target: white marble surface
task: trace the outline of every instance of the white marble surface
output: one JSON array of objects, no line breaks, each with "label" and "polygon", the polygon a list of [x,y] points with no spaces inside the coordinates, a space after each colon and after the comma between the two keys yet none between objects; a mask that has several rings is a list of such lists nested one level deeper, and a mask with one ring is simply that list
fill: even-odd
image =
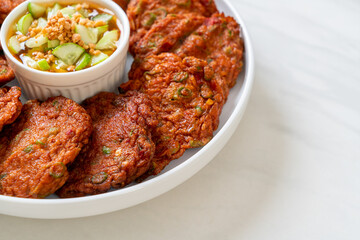
[{"label": "white marble surface", "polygon": [[0,239],[204,239],[208,240],[231,239],[263,240],[268,239],[285,240],[310,239],[360,239],[360,19],[360,0],[276,0],[272,1],[258,0],[231,0],[246,22],[253,41],[256,58],[256,77],[252,95],[245,116],[228,144],[214,160],[191,179],[168,193],[132,208],[99,216],[66,220],[33,220],[0,215]]}]

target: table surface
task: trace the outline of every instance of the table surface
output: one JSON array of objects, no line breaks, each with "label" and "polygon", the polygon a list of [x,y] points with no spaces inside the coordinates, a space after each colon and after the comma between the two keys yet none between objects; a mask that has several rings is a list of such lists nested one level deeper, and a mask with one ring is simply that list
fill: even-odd
[{"label": "table surface", "polygon": [[242,120],[229,142],[213,161],[192,178],[176,188],[154,199],[131,208],[99,216],[65,220],[34,220],[0,215],[0,239],[131,239],[243,239],[252,240],[277,239],[360,239],[360,64],[360,1],[356,0],[276,0],[272,1],[258,0],[230,0],[245,21],[253,41],[256,61],[256,77],[250,102]]}]

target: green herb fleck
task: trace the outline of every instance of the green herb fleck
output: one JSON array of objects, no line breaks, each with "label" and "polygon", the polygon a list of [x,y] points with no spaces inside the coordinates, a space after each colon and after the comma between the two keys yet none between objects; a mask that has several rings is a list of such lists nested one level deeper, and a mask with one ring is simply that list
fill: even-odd
[{"label": "green herb fleck", "polygon": [[27,153],[30,153],[33,149],[33,145],[30,145],[26,147],[23,151]]},{"label": "green herb fleck", "polygon": [[103,146],[102,150],[104,154],[109,155],[111,153],[111,149],[105,146]]}]

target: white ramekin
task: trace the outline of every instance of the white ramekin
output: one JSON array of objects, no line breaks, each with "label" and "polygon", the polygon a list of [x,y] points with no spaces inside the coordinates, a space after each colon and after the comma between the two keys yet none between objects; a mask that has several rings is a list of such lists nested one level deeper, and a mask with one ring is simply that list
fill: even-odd
[{"label": "white ramekin", "polygon": [[[121,33],[117,46],[117,50],[105,61],[97,65],[77,72],[59,73],[46,72],[34,69],[24,65],[11,54],[7,46],[8,37],[8,31],[15,23],[27,10],[27,5],[30,1],[26,1],[14,9],[7,17],[2,25],[0,36],[1,44],[9,64],[14,69],[16,77],[20,84],[27,98],[45,100],[49,97],[61,95],[72,99],[79,102],[96,94],[101,91],[115,91],[123,80],[129,43],[130,28],[128,19],[125,13],[117,4],[110,0],[89,0],[86,2],[92,2],[113,12],[120,23],[119,25]],[[71,4],[75,2],[74,0],[61,0],[59,1],[52,1],[66,5],[67,3]],[[31,0],[31,2],[49,2],[49,0]],[[84,1],[77,1],[80,3]]]}]

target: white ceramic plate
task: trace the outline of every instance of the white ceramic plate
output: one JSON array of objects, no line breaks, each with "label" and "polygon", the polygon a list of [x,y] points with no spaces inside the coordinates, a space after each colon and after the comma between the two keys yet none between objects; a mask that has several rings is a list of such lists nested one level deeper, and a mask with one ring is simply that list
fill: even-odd
[{"label": "white ceramic plate", "polygon": [[[234,7],[225,0],[216,0],[218,9],[228,15],[232,16],[240,23],[245,44],[245,58],[243,71],[238,78],[237,83],[231,90],[228,100],[223,109],[220,119],[220,125],[213,138],[207,145],[199,149],[191,149],[186,151],[184,155],[180,158],[171,162],[159,175],[152,177],[141,183],[133,184],[121,189],[98,195],[67,199],[60,199],[53,195],[46,199],[27,199],[0,195],[0,213],[15,216],[33,218],[54,219],[83,217],[106,213],[130,207],[151,199],[164,193],[172,189],[191,177],[213,159],[213,158],[223,147],[229,139],[239,123],[247,104],[250,95],[254,74],[254,60],[252,47],[248,33],[244,22],[239,15],[235,12]],[[127,73],[130,68],[131,59],[129,59],[127,67]],[[9,85],[15,85],[18,83],[14,82]]]}]

